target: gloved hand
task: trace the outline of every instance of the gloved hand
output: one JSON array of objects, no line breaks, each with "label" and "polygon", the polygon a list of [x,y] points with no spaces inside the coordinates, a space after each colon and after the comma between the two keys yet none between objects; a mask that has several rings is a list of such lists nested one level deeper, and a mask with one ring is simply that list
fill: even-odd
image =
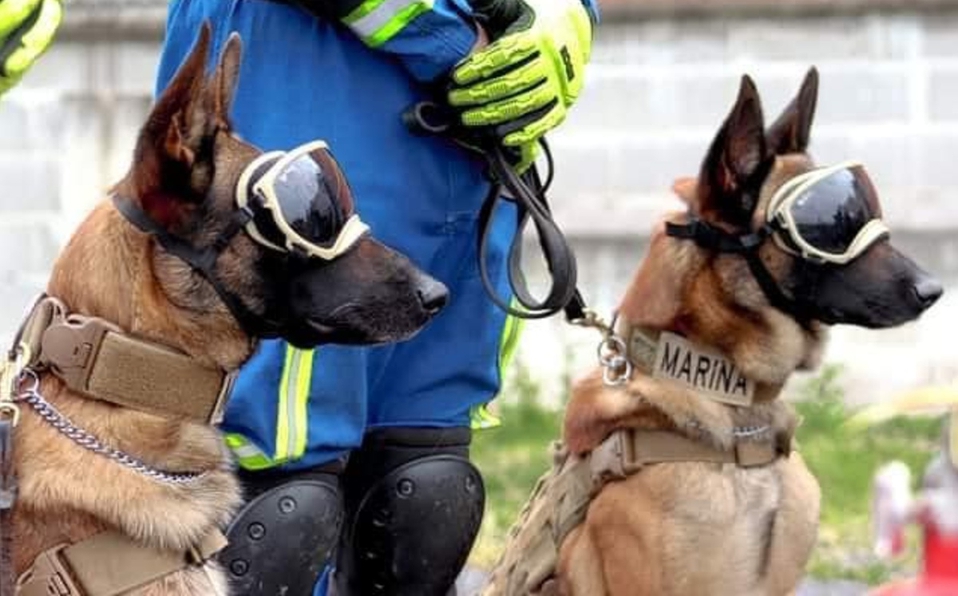
[{"label": "gloved hand", "polygon": [[463,124],[468,127],[489,128],[502,140],[503,145],[520,149],[525,167],[534,159],[536,141],[563,121],[569,108],[576,100],[583,86],[583,70],[591,54],[592,22],[581,0],[472,0],[478,20],[493,42],[486,47],[478,50],[460,62],[452,72],[448,99],[451,106],[460,112]]},{"label": "gloved hand", "polygon": [[61,0],[0,0],[0,95],[18,83],[23,75],[50,45],[61,22],[63,10]]}]

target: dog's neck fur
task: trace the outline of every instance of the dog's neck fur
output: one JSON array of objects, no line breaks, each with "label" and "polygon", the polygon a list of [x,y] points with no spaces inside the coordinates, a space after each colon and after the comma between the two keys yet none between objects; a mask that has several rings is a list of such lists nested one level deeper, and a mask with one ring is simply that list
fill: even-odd
[{"label": "dog's neck fur", "polygon": [[[183,309],[169,299],[155,273],[156,245],[151,238],[133,227],[108,202],[104,202],[85,221],[66,247],[55,265],[47,293],[62,300],[72,312],[99,317],[118,325],[126,331],[180,350],[193,357],[201,364],[235,371],[252,353],[253,344],[240,330],[234,318],[222,304],[212,312],[191,312]],[[92,284],[87,281],[94,278],[111,280],[111,284]],[[188,269],[184,262],[175,265]],[[163,254],[166,259],[176,259]]]},{"label": "dog's neck fur", "polygon": [[[80,396],[68,390],[54,375],[43,375],[40,392],[76,425],[98,437],[101,441],[164,471],[207,473],[193,483],[175,486],[161,483],[131,471],[105,457],[82,448],[27,411],[16,436],[16,463],[20,480],[20,504],[15,519],[16,569],[20,574],[41,551],[62,542],[76,542],[106,528],[117,529],[143,542],[160,548],[187,549],[215,525],[226,524],[238,502],[239,494],[235,479],[227,469],[227,457],[218,432],[211,427],[173,421]],[[55,265],[47,292],[65,302],[71,312],[103,318],[132,333],[181,350],[205,364],[235,371],[253,348],[227,312],[187,313],[169,301],[154,273],[153,241],[126,223],[107,200],[93,211],[70,241]]]},{"label": "dog's neck fur", "polygon": [[[618,312],[623,326],[677,333],[700,345],[714,347],[731,360],[742,373],[759,384],[780,388],[795,370],[816,368],[825,342],[825,328],[817,324],[806,328],[769,304],[741,256],[710,254],[691,242],[666,236],[663,220],[653,233],[648,253],[628,289]],[[732,431],[739,426],[768,426],[776,433],[792,434],[796,422],[790,408],[778,400],[742,408],[727,406],[696,395],[691,391],[637,372],[623,390],[605,387],[598,371],[577,383],[565,420],[565,440],[572,452],[583,453],[594,448],[616,428],[674,429],[720,448],[728,448],[733,442]],[[683,222],[684,212],[668,215],[670,221]]]},{"label": "dog's neck fur", "polygon": [[[815,323],[805,328],[787,314],[770,305],[743,258],[737,255],[714,255],[688,241],[666,236],[663,221],[653,233],[648,254],[630,285],[620,306],[619,315],[625,325],[678,333],[699,344],[716,348],[730,359],[748,377],[760,384],[783,385],[794,370],[808,370],[818,366],[827,336],[826,327]],[[671,221],[680,222],[685,214],[669,215]],[[769,251],[768,257],[776,257],[775,252]]]}]

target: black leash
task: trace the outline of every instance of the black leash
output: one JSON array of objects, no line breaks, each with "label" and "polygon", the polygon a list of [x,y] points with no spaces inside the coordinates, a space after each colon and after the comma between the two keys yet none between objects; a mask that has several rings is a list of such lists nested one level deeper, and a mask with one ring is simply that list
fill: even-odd
[{"label": "black leash", "polygon": [[[414,134],[447,136],[481,153],[486,159],[493,184],[479,213],[479,238],[478,254],[480,275],[484,287],[491,300],[501,309],[513,316],[524,319],[544,319],[563,311],[569,322],[583,321],[587,315],[586,305],[577,287],[577,269],[575,256],[563,233],[553,219],[546,195],[553,178],[553,166],[552,155],[544,139],[540,141],[548,163],[548,174],[545,181],[541,180],[535,164],[520,176],[510,163],[509,157],[497,139],[482,136],[456,125],[457,117],[435,103],[422,102],[409,109],[403,116],[405,124]],[[520,308],[516,308],[498,294],[490,278],[487,261],[488,245],[495,208],[502,200],[511,200],[516,204],[518,212],[517,230],[508,254],[508,271],[510,287]],[[541,300],[534,297],[529,290],[522,267],[522,248],[523,234],[530,220],[536,229],[537,239],[549,271],[550,284],[547,296]],[[504,190],[511,194],[510,198],[504,198]]]}]

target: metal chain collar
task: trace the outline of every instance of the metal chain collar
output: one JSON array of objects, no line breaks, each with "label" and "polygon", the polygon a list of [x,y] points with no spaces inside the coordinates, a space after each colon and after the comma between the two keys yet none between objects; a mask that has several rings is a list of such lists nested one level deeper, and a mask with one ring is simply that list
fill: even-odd
[{"label": "metal chain collar", "polygon": [[610,387],[616,387],[624,385],[631,379],[633,372],[633,365],[628,356],[628,350],[625,342],[614,330],[617,314],[611,324],[607,323],[594,311],[590,309],[586,309],[582,318],[571,321],[572,324],[580,327],[597,329],[604,337],[597,347],[597,357],[600,365],[603,369],[603,382]]},{"label": "metal chain collar", "polygon": [[188,484],[199,480],[205,476],[208,472],[190,473],[172,473],[159,470],[124,452],[103,444],[93,435],[75,425],[51,404],[45,400],[39,392],[39,379],[36,373],[29,369],[23,369],[18,380],[19,389],[13,401],[26,403],[44,420],[59,432],[81,447],[90,451],[106,457],[123,466],[153,480],[170,485],[179,485]]}]

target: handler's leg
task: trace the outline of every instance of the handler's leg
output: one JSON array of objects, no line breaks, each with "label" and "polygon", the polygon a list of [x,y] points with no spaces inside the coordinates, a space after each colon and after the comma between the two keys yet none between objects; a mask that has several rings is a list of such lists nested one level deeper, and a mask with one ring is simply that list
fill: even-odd
[{"label": "handler's leg", "polygon": [[343,529],[342,546],[337,562],[336,585],[338,595],[440,596],[446,594],[465,562],[481,523],[484,501],[483,484],[478,471],[468,460],[470,429],[461,427],[444,429],[402,428],[380,429],[369,433],[361,449],[354,452],[343,480],[347,505],[347,523]]},{"label": "handler's leg", "polygon": [[[484,418],[475,415],[499,391],[503,350],[514,340],[515,325],[487,299],[476,271],[475,220],[463,219],[461,234],[450,237],[429,269],[450,287],[452,299],[444,312],[413,341],[370,352],[370,360],[381,359],[385,364],[379,379],[369,379],[369,428],[361,448],[351,455],[344,478],[346,517],[335,573],[336,596],[447,596],[467,559],[480,525],[484,504],[484,487],[478,470],[469,462],[470,424]],[[498,221],[489,261],[490,270],[503,296],[509,296],[504,273],[504,255],[516,223],[511,208]]]}]

